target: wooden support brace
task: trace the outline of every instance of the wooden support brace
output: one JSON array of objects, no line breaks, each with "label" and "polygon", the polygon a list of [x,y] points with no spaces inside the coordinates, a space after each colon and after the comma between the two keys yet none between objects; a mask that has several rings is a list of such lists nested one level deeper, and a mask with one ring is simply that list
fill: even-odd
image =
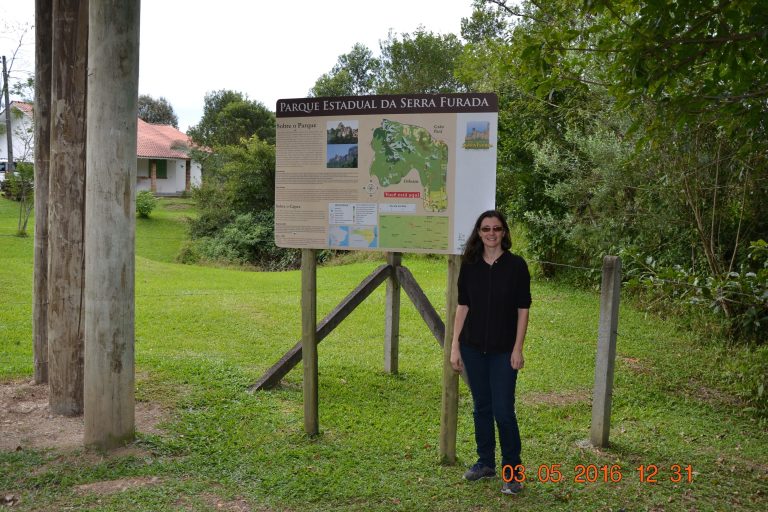
[{"label": "wooden support brace", "polygon": [[410,271],[405,267],[399,266],[396,270],[399,282],[430,330],[437,341],[442,347],[445,331],[445,325],[439,314],[438,314]]},{"label": "wooden support brace", "polygon": [[[440,346],[444,348],[444,341],[446,328],[442,319],[436,311],[412,274],[407,268],[401,266],[396,269],[401,286],[411,300],[417,310],[420,314]],[[465,384],[469,385],[467,378],[466,373],[462,372],[461,377]]]},{"label": "wooden support brace", "polygon": [[[391,269],[388,265],[381,265],[368,276],[349,294],[342,300],[336,308],[332,311],[318,324],[314,341],[318,344],[335,328],[380,285],[390,277]],[[250,392],[273,388],[278,385],[281,379],[302,360],[302,342],[299,341],[255,383],[249,388]]]}]

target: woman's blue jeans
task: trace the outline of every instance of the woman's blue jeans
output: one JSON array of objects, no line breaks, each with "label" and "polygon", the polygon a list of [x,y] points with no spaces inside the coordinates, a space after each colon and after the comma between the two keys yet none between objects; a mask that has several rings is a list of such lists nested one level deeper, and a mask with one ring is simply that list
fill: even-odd
[{"label": "woman's blue jeans", "polygon": [[515,409],[515,390],[518,371],[511,367],[511,353],[485,353],[462,342],[460,349],[474,403],[474,416],[475,436],[477,447],[478,461],[495,469],[495,437],[494,420],[498,428],[502,457],[502,470],[507,464],[513,468],[521,462],[521,441]]}]

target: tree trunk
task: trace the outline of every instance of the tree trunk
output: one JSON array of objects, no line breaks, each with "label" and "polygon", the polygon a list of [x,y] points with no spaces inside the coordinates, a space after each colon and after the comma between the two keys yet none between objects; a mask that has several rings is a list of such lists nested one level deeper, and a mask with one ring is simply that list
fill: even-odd
[{"label": "tree trunk", "polygon": [[84,444],[106,449],[117,447],[133,439],[135,427],[134,367],[135,193],[137,159],[134,149],[137,143],[137,103],[138,93],[140,0],[90,0],[90,40],[89,51],[87,168],[86,209],[90,214],[86,219],[85,270],[85,370],[84,407],[85,425]]},{"label": "tree trunk", "polygon": [[47,330],[48,286],[48,199],[49,185],[51,109],[52,4],[52,0],[35,0],[35,96],[34,119],[35,154],[35,193],[34,198],[35,210],[33,314],[34,382],[38,384],[48,383],[48,339]]},{"label": "tree trunk", "polygon": [[9,93],[9,81],[7,67],[6,57],[2,55],[3,92],[5,117],[6,123],[7,153],[6,178],[7,179],[11,176],[14,169],[13,140],[12,114],[10,106]]},{"label": "tree trunk", "polygon": [[83,409],[83,320],[85,175],[87,47],[88,31],[88,0],[53,0],[51,138],[49,208],[49,251],[48,280],[49,297],[48,322],[50,407],[52,412],[65,415],[79,415]]}]

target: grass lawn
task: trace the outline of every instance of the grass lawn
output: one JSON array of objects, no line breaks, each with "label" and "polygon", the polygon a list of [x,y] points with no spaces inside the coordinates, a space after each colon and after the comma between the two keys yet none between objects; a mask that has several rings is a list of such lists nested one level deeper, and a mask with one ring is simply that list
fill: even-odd
[{"label": "grass lawn", "polygon": [[[24,450],[0,453],[0,497],[13,494],[21,499],[13,510],[194,510],[485,511],[508,510],[616,511],[621,510],[760,511],[768,509],[768,435],[765,424],[752,415],[717,376],[726,357],[737,357],[696,340],[692,334],[624,304],[620,316],[610,449],[594,450],[579,443],[588,437],[599,306],[598,294],[535,279],[525,369],[519,376],[518,409],[527,479],[523,493],[515,497],[500,495],[500,480],[466,483],[460,475],[474,460],[471,403],[466,387],[461,383],[457,450],[460,464],[442,467],[438,461],[441,385],[441,351],[404,293],[401,326],[400,375],[383,373],[384,291],[380,288],[319,346],[320,435],[311,439],[303,433],[301,366],[290,372],[277,390],[249,394],[246,389],[299,339],[299,272],[263,273],[176,264],[172,261],[185,236],[184,216],[195,214],[186,201],[166,200],[151,219],[137,221],[136,329],[137,401],[159,404],[168,412],[160,433],[139,432],[134,453],[97,458],[80,450]],[[31,374],[31,306],[32,238],[15,238],[14,203],[0,199],[0,381],[28,379]],[[379,263],[366,261],[318,269],[318,316],[323,317]],[[445,261],[408,255],[404,259],[439,312],[444,308]],[[156,483],[107,494],[78,491],[82,484],[156,476]],[[639,481],[638,466],[658,466],[657,483]],[[692,481],[673,482],[672,466],[691,467]],[[563,474],[560,482],[542,482],[537,478],[556,468]],[[610,466],[621,469],[621,481],[610,481]],[[598,468],[584,472],[585,483],[575,482],[581,466]]]}]

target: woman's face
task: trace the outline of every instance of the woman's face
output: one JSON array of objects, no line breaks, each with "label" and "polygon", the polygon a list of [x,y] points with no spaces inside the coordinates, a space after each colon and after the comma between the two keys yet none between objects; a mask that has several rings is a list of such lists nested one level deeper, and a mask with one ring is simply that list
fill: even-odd
[{"label": "woman's face", "polygon": [[485,249],[495,249],[500,246],[504,235],[503,225],[501,220],[495,217],[486,217],[481,222],[479,230],[479,235],[484,245]]}]

